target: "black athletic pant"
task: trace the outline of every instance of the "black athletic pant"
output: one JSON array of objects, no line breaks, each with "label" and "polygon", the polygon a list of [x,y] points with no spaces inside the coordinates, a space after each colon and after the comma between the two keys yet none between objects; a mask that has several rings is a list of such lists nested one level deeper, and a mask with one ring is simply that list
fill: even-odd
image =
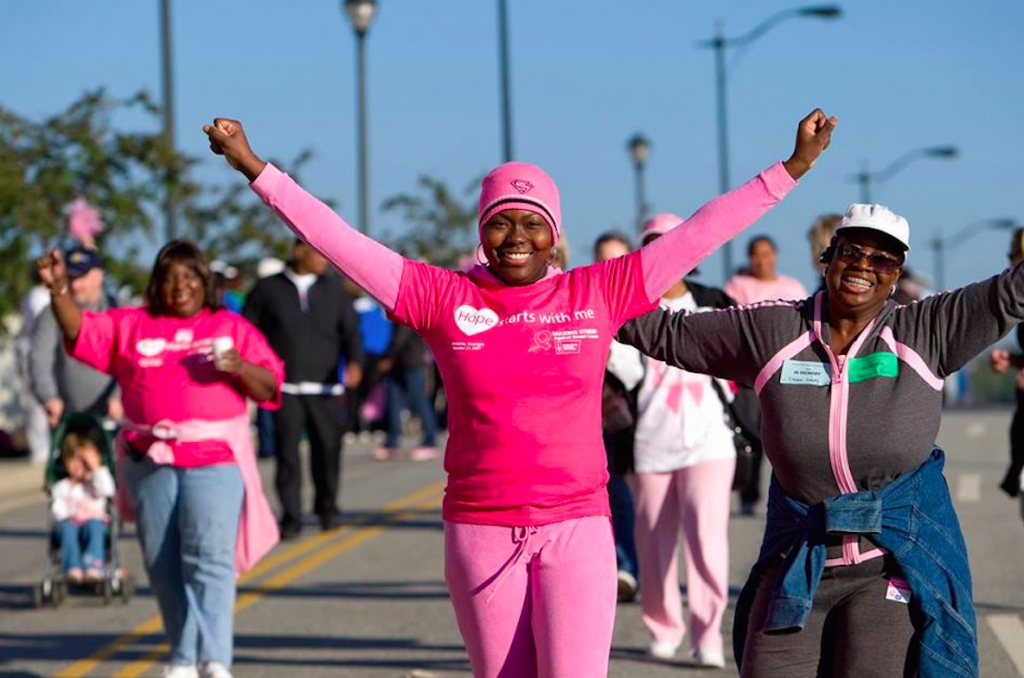
[{"label": "black athletic pant", "polygon": [[311,473],[315,490],[313,512],[322,518],[333,515],[338,511],[336,502],[340,480],[343,425],[340,396],[295,395],[283,394],[282,407],[275,413],[276,467],[276,488],[282,508],[281,525],[301,525],[302,517],[301,497],[302,471],[299,455],[299,444],[304,430],[307,434],[310,446]]},{"label": "black athletic pant", "polygon": [[1016,497],[1020,492],[1020,480],[1021,474],[1024,469],[1024,391],[1016,390],[1016,397],[1017,406],[1013,416],[1010,431],[1011,458],[1009,467],[1000,486],[1008,494],[1012,497]]},{"label": "black athletic pant", "polygon": [[916,676],[918,650],[913,619],[915,610],[908,604],[886,599],[890,575],[900,572],[888,555],[853,565],[826,568],[816,594],[806,628],[796,633],[768,635],[762,632],[777,567],[769,567],[760,583],[751,608],[741,673],[742,678],[900,678]]}]

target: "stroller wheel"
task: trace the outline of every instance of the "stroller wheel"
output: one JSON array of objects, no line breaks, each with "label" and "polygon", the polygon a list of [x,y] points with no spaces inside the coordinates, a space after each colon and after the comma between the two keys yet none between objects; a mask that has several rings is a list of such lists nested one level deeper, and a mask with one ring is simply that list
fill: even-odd
[{"label": "stroller wheel", "polygon": [[105,579],[101,585],[103,600],[104,605],[109,605],[111,601],[113,594],[113,587],[111,579]]},{"label": "stroller wheel", "polygon": [[49,598],[50,605],[55,608],[60,606],[66,597],[67,593],[66,583],[60,581],[59,583],[55,583],[50,593]]},{"label": "stroller wheel", "polygon": [[33,590],[33,606],[37,609],[41,608],[47,601],[48,597],[46,583],[44,582],[36,585]]}]

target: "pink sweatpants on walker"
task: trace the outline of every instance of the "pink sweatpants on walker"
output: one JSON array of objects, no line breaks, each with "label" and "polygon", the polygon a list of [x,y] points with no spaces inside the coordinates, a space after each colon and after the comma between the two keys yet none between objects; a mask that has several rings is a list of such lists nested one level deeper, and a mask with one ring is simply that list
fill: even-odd
[{"label": "pink sweatpants on walker", "polygon": [[616,559],[609,517],[586,517],[540,526],[514,528],[445,522],[446,579],[459,627],[465,642],[475,678],[604,678],[607,674],[616,603]]},{"label": "pink sweatpants on walker", "polygon": [[728,526],[735,458],[702,462],[670,473],[638,473],[627,478],[634,500],[636,520],[635,529],[643,620],[654,640],[681,643],[685,633],[677,563],[680,537],[683,545],[692,648],[723,652],[721,624],[728,602],[729,555],[728,546]]}]

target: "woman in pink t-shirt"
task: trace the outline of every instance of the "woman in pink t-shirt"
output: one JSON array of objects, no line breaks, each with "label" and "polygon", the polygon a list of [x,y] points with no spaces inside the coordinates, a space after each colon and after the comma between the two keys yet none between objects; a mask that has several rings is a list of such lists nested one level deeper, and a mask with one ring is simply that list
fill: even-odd
[{"label": "woman in pink t-shirt", "polygon": [[230,678],[236,573],[250,568],[278,541],[276,522],[260,486],[249,430],[247,397],[273,407],[279,402],[284,367],[261,334],[246,320],[219,307],[210,270],[197,246],[175,239],[158,253],[146,292],[146,306],[95,312],[82,311],[69,295],[65,264],[59,250],[40,258],[37,264],[42,280],[51,291],[53,309],[70,356],[115,377],[121,389],[125,415],[119,449],[120,501],[128,519],[133,511],[146,565],[171,647],[170,660],[162,675],[168,678]]},{"label": "woman in pink t-shirt", "polygon": [[780,274],[777,270],[777,248],[773,239],[766,235],[759,235],[751,239],[748,244],[748,267],[735,275],[727,282],[724,291],[741,305],[774,300],[798,300],[806,298],[808,294],[802,283],[794,278]]},{"label": "woman in pink t-shirt", "polygon": [[606,485],[608,479],[601,435],[601,391],[604,366],[614,332],[627,320],[654,309],[662,293],[697,263],[760,216],[792,188],[828,144],[835,121],[817,109],[800,123],[795,151],[788,161],[776,164],[736,190],[704,206],[687,221],[647,247],[628,256],[563,272],[549,265],[550,254],[561,235],[560,198],[553,180],[535,165],[512,162],[497,167],[483,179],[479,204],[480,255],[485,263],[465,272],[454,272],[405,259],[347,225],[340,217],[251,150],[239,122],[220,118],[204,128],[213,149],[250,180],[254,191],[296,232],[387,308],[393,318],[421,333],[435,355],[449,398],[449,437],[444,458],[448,481],[444,502],[446,578],[458,622],[476,678],[505,676],[596,677],[606,675],[616,599],[616,568]]}]

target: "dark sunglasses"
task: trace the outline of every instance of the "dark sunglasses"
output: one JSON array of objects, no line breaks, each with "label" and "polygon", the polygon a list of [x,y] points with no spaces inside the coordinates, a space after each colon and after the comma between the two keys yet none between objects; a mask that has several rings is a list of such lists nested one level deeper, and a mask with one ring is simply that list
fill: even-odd
[{"label": "dark sunglasses", "polygon": [[848,264],[859,263],[862,259],[866,259],[870,269],[883,274],[892,274],[903,264],[902,259],[880,252],[869,253],[857,245],[847,243],[839,246],[836,253],[839,259]]}]

